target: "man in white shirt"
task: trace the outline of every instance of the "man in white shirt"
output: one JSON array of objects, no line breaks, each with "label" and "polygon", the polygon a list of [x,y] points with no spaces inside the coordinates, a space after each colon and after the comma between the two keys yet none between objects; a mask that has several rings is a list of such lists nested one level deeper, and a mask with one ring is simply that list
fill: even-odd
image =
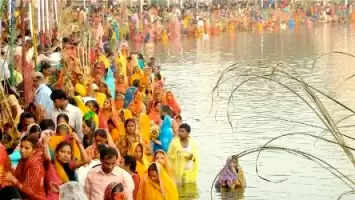
[{"label": "man in white shirt", "polygon": [[64,113],[68,115],[69,119],[69,124],[74,130],[78,135],[81,140],[83,139],[82,128],[82,114],[79,108],[76,107],[70,104],[69,104],[67,95],[66,94],[63,90],[57,89],[59,90],[54,90],[51,95],[51,98],[54,104],[54,105],[53,109],[49,112],[48,118],[52,119],[55,123],[57,121],[57,117],[60,113]]},{"label": "man in white shirt", "polygon": [[111,147],[103,147],[100,152],[100,158],[101,164],[91,169],[89,172],[85,182],[85,192],[89,200],[104,200],[105,191],[108,185],[114,182],[119,183],[123,185],[123,191],[126,200],[133,200],[133,193],[135,186],[134,182],[130,174],[123,169],[117,166],[118,153],[115,148]]}]

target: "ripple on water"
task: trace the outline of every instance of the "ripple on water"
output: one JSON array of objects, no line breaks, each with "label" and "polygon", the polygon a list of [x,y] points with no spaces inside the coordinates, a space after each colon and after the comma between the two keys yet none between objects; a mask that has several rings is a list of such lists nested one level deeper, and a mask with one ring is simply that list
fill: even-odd
[{"label": "ripple on water", "polygon": [[[246,70],[247,66],[255,66],[255,70],[267,70],[271,66],[282,63],[283,69],[295,75],[299,75],[310,84],[340,100],[355,109],[354,96],[355,87],[354,80],[344,81],[349,74],[355,74],[355,59],[341,55],[321,56],[314,65],[314,60],[320,55],[333,51],[343,51],[355,54],[355,33],[346,26],[325,26],[316,28],[313,32],[301,28],[297,32],[257,34],[239,33],[234,39],[228,36],[218,37],[205,42],[184,39],[181,45],[183,50],[178,52],[174,46],[165,47],[157,46],[156,55],[162,66],[162,72],[167,80],[167,85],[176,95],[182,107],[184,120],[192,125],[193,130],[192,135],[200,144],[201,152],[201,168],[198,187],[191,186],[191,190],[182,190],[182,200],[199,199],[204,200],[209,199],[211,185],[215,176],[223,166],[227,157],[247,149],[262,145],[270,139],[283,134],[295,132],[304,132],[317,135],[324,135],[322,129],[294,123],[296,121],[324,127],[315,114],[299,99],[293,94],[276,84],[271,84],[267,81],[253,81],[242,87],[237,94],[233,95],[233,101],[229,108],[231,118],[233,125],[233,131],[230,127],[226,117],[227,101],[231,90],[240,80],[227,81],[219,91],[219,97],[215,98],[213,108],[211,112],[211,91],[224,68],[236,62],[240,64],[240,70]],[[271,184],[257,178],[255,171],[255,165],[256,153],[240,159],[241,164],[246,174],[248,187],[244,192],[214,194],[218,199],[277,200],[287,199],[292,200],[306,199],[319,200],[336,199],[340,194],[348,189],[338,180],[327,171],[314,163],[286,153],[264,152],[260,161],[261,172],[276,180],[287,178],[283,184]],[[304,136],[290,136],[274,142],[278,146],[293,148],[313,154],[335,166],[355,180],[354,169],[340,148],[333,145]],[[349,114],[331,102],[322,98],[331,115],[337,120]],[[287,84],[301,94],[304,98],[309,99],[295,82],[285,80]],[[352,127],[343,129],[351,136],[355,137]],[[346,140],[351,145],[355,145],[354,141]],[[347,122],[351,125],[354,117]],[[329,133],[326,138],[333,139]],[[281,82],[285,78],[277,77]],[[200,191],[197,197],[195,191]]]}]

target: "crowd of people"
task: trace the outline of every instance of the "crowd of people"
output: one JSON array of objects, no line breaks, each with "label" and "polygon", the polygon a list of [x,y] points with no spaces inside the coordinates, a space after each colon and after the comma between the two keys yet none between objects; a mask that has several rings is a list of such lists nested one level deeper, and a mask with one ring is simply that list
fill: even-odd
[{"label": "crowd of people", "polygon": [[[90,7],[90,9],[73,8],[70,4],[62,5],[60,21],[49,23],[47,31],[40,30],[36,33],[31,17],[24,17],[23,8],[13,12],[12,21],[5,17],[1,22],[0,111],[0,197],[10,199],[47,200],[69,199],[75,196],[80,199],[97,200],[140,200],[179,199],[178,186],[191,183],[196,183],[199,170],[200,158],[198,144],[190,135],[192,131],[190,125],[184,122],[180,106],[172,91],[167,88],[159,65],[153,55],[143,53],[142,48],[132,48],[140,45],[148,51],[155,43],[178,40],[185,35],[191,37],[207,39],[222,32],[253,31],[276,31],[295,28],[300,24],[305,24],[309,27],[319,23],[342,23],[355,22],[355,11],[351,5],[317,2],[309,3],[304,7],[286,0],[276,7],[274,1],[264,1],[263,6],[241,2],[228,6],[203,6],[199,9],[192,8],[180,9],[176,7],[167,8],[158,6],[146,7],[142,10],[124,5],[109,7]],[[230,158],[220,173],[216,188],[242,188],[246,187],[244,174],[236,158]]]}]

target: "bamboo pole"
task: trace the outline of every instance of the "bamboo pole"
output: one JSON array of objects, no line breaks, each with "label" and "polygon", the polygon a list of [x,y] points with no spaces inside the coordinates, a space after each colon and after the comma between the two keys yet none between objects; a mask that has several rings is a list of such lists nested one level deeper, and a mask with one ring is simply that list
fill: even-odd
[{"label": "bamboo pole", "polygon": [[37,21],[38,25],[37,23],[38,30],[37,30],[40,34],[41,30],[41,8],[40,3],[41,5],[41,0],[37,0],[37,15],[38,23]]},{"label": "bamboo pole", "polygon": [[50,32],[49,19],[49,6],[48,5],[49,1],[48,0],[44,0],[46,12],[45,11],[46,16],[46,20],[47,32]]}]

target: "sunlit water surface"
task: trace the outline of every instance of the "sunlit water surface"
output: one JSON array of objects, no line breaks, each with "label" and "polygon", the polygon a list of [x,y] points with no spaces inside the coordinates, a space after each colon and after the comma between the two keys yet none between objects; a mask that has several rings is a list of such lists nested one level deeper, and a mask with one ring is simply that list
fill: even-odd
[{"label": "sunlit water surface", "polygon": [[[221,89],[212,106],[212,90],[220,74],[224,68],[233,63],[239,63],[242,67],[248,65],[259,67],[274,65],[282,62],[286,71],[294,71],[304,80],[347,105],[355,110],[355,79],[344,81],[347,77],[355,73],[355,58],[338,54],[321,57],[313,66],[313,60],[318,56],[331,51],[341,51],[355,54],[355,28],[347,25],[326,25],[309,30],[301,27],[295,31],[287,31],[279,33],[238,33],[234,35],[226,34],[219,37],[214,37],[207,41],[201,40],[184,39],[179,43],[156,46],[154,52],[145,52],[155,54],[162,67],[162,72],[167,81],[167,87],[174,92],[182,107],[184,121],[192,125],[192,137],[200,144],[201,152],[201,167],[198,186],[186,186],[181,192],[182,199],[198,199],[205,200],[210,199],[211,186],[215,176],[224,165],[227,157],[247,149],[260,146],[272,138],[286,133],[303,132],[318,135],[325,135],[321,129],[276,119],[279,118],[302,122],[324,127],[315,114],[300,100],[293,94],[275,84],[265,81],[254,81],[242,87],[238,93],[233,96],[233,104],[229,108],[234,129],[229,126],[226,115],[228,97],[232,88],[236,85],[235,81],[226,82]],[[261,172],[270,179],[275,181],[287,179],[284,183],[275,184],[266,182],[258,178],[255,171],[255,164],[256,154],[251,154],[242,158],[240,162],[246,174],[247,182],[247,187],[244,193],[224,194],[213,193],[214,199],[281,200],[285,199],[292,200],[309,199],[318,200],[336,199],[342,193],[350,189],[327,171],[311,161],[280,152],[264,152],[260,161]],[[304,136],[290,136],[274,142],[273,145],[297,149],[310,153],[324,160],[355,180],[354,168],[341,149],[337,146]],[[331,102],[321,98],[333,118],[337,121],[350,113]],[[346,127],[341,129],[346,134],[355,137],[352,127]],[[355,118],[350,118],[340,125],[352,125]],[[355,146],[355,141],[346,140],[349,145]],[[324,136],[329,139],[333,139],[329,133]],[[355,199],[349,196],[343,199]],[[198,197],[194,191],[198,191]]]}]

